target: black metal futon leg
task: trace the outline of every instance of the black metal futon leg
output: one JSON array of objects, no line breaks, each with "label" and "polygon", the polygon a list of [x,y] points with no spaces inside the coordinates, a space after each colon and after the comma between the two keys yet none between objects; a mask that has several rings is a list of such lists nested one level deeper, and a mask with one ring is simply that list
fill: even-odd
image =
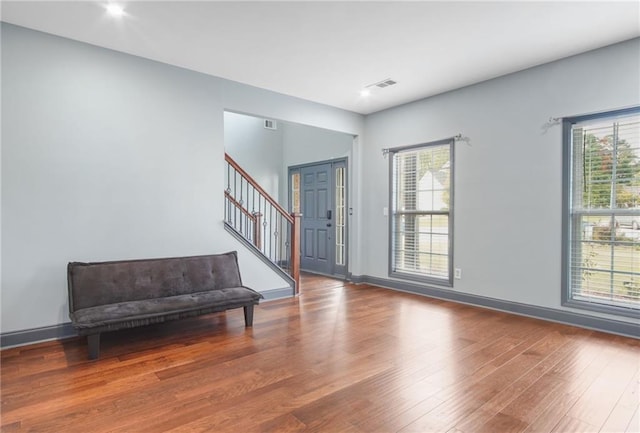
[{"label": "black metal futon leg", "polygon": [[245,324],[246,327],[251,327],[253,322],[253,317],[254,305],[252,304],[253,305],[244,306],[244,310]]},{"label": "black metal futon leg", "polygon": [[88,354],[90,360],[94,360],[98,358],[100,349],[99,344],[100,346],[100,333],[93,334],[87,335],[88,347]]}]

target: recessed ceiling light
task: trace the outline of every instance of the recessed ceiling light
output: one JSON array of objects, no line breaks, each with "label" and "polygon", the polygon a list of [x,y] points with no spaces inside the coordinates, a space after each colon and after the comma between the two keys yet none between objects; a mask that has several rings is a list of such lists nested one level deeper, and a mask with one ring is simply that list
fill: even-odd
[{"label": "recessed ceiling light", "polygon": [[124,14],[124,10],[122,6],[115,4],[111,3],[106,6],[107,13],[108,12],[111,16],[118,17],[122,17]]},{"label": "recessed ceiling light", "polygon": [[370,96],[371,92],[368,88],[367,88],[360,90],[360,94],[362,97],[366,97]]}]

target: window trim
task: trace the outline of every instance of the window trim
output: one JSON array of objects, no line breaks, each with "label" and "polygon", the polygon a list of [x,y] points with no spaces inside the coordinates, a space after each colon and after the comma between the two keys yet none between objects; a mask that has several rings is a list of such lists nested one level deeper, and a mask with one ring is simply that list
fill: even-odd
[{"label": "window trim", "polygon": [[570,261],[571,245],[571,198],[572,192],[571,188],[572,162],[572,125],[591,120],[619,117],[636,114],[640,114],[640,106],[632,107],[578,116],[567,117],[562,119],[562,235],[561,258],[561,306],[627,317],[640,318],[640,310],[634,310],[627,308],[573,299],[571,295],[571,265]]},{"label": "window trim", "polygon": [[[455,137],[449,137],[444,139],[423,143],[397,147],[388,149],[389,166],[388,193],[388,250],[388,276],[399,279],[420,282],[442,287],[453,287],[454,263],[454,235],[453,231],[454,223],[454,205],[455,199],[454,195],[455,163]],[[449,144],[450,177],[449,196],[449,206],[448,243],[449,241],[448,279],[444,279],[398,271],[393,271],[394,243],[393,229],[394,215],[393,189],[394,167],[393,165],[395,153],[414,150],[422,148],[437,146]],[[438,210],[432,213],[438,213]]]}]

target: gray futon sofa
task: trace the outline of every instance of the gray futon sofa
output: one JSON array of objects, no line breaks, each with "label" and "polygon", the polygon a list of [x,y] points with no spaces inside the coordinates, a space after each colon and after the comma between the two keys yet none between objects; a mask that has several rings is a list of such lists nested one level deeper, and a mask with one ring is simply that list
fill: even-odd
[{"label": "gray futon sofa", "polygon": [[134,327],[231,309],[243,307],[246,327],[252,326],[253,308],[263,296],[259,293],[242,285],[236,251],[223,254],[201,256],[89,263],[71,262],[67,267],[70,319],[78,334],[88,336],[89,358],[96,359],[99,355],[100,332]]}]

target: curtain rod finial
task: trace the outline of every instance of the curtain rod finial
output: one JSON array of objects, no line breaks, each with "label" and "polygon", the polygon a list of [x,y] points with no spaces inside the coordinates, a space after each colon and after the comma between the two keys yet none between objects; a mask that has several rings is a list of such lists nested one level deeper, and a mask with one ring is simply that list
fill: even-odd
[{"label": "curtain rod finial", "polygon": [[464,136],[460,133],[454,136],[454,141],[462,141],[470,145],[470,138],[466,136]]},{"label": "curtain rod finial", "polygon": [[551,116],[553,117],[549,117],[548,121],[544,124],[543,124],[541,128],[543,132],[543,134],[546,134],[550,128],[551,129],[554,126],[560,124],[562,120],[562,118]]}]

